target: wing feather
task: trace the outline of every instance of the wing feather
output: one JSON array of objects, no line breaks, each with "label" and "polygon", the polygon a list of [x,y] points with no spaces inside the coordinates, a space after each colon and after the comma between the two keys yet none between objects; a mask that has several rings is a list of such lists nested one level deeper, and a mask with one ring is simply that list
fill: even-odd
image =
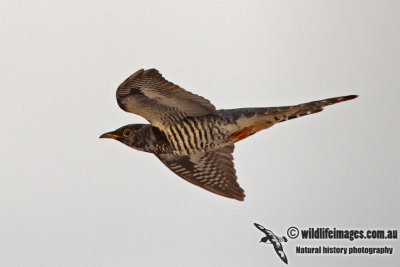
[{"label": "wing feather", "polygon": [[265,233],[267,233],[267,230],[269,229],[267,229],[261,225],[256,223],[253,224],[257,227],[256,228]]},{"label": "wing feather", "polygon": [[280,242],[275,242],[277,243],[273,243],[274,248],[277,254],[280,258],[281,260],[287,264],[288,264],[288,260],[283,250],[282,246]]},{"label": "wing feather", "polygon": [[162,129],[167,124],[179,120],[187,116],[199,116],[211,114],[218,114],[218,112],[212,104],[206,99],[202,97],[184,90],[180,87],[164,79],[158,71],[154,69],[145,70],[141,69],[126,79],[118,88],[116,93],[118,105],[124,110],[142,116],[155,126]]},{"label": "wing feather", "polygon": [[209,152],[203,152],[186,156],[180,156],[168,154],[161,154],[157,156],[166,166],[179,176],[187,181],[213,193],[226,197],[243,201],[245,196],[244,191],[237,182],[236,172],[234,168],[232,152],[233,154],[234,144]]}]

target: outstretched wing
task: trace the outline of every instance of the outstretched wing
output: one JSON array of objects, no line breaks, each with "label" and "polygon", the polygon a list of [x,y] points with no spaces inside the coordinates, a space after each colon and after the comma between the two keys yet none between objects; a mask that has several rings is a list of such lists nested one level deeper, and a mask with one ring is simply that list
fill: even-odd
[{"label": "outstretched wing", "polygon": [[264,233],[267,234],[268,229],[267,229],[261,225],[256,223],[254,223],[255,227]]},{"label": "outstretched wing", "polygon": [[155,126],[161,129],[168,123],[176,121],[188,116],[198,116],[210,114],[218,114],[214,106],[206,99],[200,96],[193,94],[166,80],[162,76],[157,70],[153,69],[145,70],[141,69],[125,80],[118,88],[116,93],[118,105],[124,110],[142,116]]},{"label": "outstretched wing", "polygon": [[283,248],[280,242],[274,242],[273,245],[276,252],[281,259],[281,260],[287,264],[288,264],[288,261],[286,256],[283,250]]},{"label": "outstretched wing", "polygon": [[235,146],[232,144],[216,150],[208,152],[203,152],[185,156],[180,156],[168,154],[162,154],[156,155],[166,166],[183,179],[213,193],[226,197],[243,201],[245,196],[244,191],[237,182],[236,172],[234,167],[232,154]]},{"label": "outstretched wing", "polygon": [[266,234],[267,237],[272,238],[276,237],[276,236],[271,230],[267,229],[261,225],[260,225],[256,223],[253,224],[261,231]]}]

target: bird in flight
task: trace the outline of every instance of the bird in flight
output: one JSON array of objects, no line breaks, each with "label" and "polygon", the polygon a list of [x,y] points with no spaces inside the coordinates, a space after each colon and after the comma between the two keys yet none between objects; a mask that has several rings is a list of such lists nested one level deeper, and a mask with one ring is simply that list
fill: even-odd
[{"label": "bird in flight", "polygon": [[258,229],[263,232],[266,236],[261,238],[260,242],[263,242],[267,244],[272,244],[276,252],[282,261],[288,264],[288,261],[283,249],[281,242],[287,242],[287,238],[283,236],[284,237],[279,237],[274,234],[271,230],[265,228],[261,225],[256,223],[254,223],[257,229]]},{"label": "bird in flight", "polygon": [[222,109],[218,110],[207,99],[189,92],[178,86],[168,81],[155,69],[145,70],[141,69],[126,79],[118,88],[116,94],[118,105],[124,110],[142,116],[148,120],[151,124],[130,124],[104,134],[99,138],[112,138],[132,148],[154,154],[171,170],[183,179],[204,189],[222,196],[243,201],[245,196],[244,191],[238,184],[233,162],[234,143],[244,139],[259,131],[270,127],[277,123],[322,111],[324,107],[330,105],[356,98],[356,95],[337,97],[290,106],[252,108]]}]

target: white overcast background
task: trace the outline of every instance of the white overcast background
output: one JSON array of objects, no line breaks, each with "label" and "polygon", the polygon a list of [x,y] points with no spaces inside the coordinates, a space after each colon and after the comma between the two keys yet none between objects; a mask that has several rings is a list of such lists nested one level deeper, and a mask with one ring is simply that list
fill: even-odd
[{"label": "white overcast background", "polygon": [[[263,234],[252,225],[256,221],[280,235],[286,235],[287,228],[327,227],[345,229],[400,229],[399,200],[400,86],[400,5],[399,1],[133,1],[0,1],[0,115],[1,119],[0,202],[0,266],[285,266],[270,245],[259,243]],[[131,123],[145,123],[144,119],[119,109],[114,95],[118,85],[140,68],[156,68],[169,80],[208,99],[218,108],[228,108],[287,105],[351,94],[360,94],[358,99],[328,107],[323,112],[276,125],[236,144],[234,155],[239,184],[245,189],[246,199],[242,202],[218,196],[190,184],[169,171],[154,155],[136,151],[113,140],[98,139],[101,134]],[[347,241],[290,239],[283,246],[291,266],[398,266],[400,249],[399,240],[375,240]],[[339,246],[394,247],[394,255],[296,255],[295,247],[306,246]]]}]

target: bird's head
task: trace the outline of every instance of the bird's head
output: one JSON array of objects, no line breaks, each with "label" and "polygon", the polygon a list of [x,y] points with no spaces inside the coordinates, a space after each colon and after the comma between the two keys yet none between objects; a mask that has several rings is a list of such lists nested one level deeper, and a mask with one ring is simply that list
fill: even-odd
[{"label": "bird's head", "polygon": [[140,150],[143,146],[144,141],[142,137],[141,131],[145,125],[141,124],[131,124],[119,128],[114,131],[108,132],[101,135],[100,138],[109,138],[114,139],[121,142],[122,143],[129,146]]},{"label": "bird's head", "polygon": [[262,237],[260,241],[260,244],[262,242],[267,243],[269,240],[269,238],[265,236],[266,237]]}]

